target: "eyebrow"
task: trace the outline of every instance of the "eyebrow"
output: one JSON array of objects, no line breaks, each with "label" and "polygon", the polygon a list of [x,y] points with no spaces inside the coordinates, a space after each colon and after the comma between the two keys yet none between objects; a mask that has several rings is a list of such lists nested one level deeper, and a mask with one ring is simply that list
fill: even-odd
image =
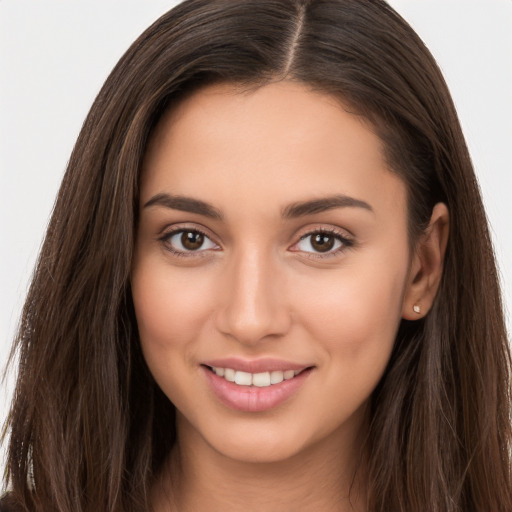
[{"label": "eyebrow", "polygon": [[344,195],[334,195],[327,197],[301,202],[292,203],[285,208],[282,213],[282,217],[289,219],[315,214],[338,208],[352,207],[361,208],[373,212],[373,208],[367,202]]},{"label": "eyebrow", "polygon": [[[285,207],[282,211],[282,217],[286,219],[296,218],[319,213],[338,208],[352,207],[361,208],[373,212],[373,208],[366,202],[346,195],[335,195],[328,197],[293,203]],[[168,208],[202,215],[217,220],[223,220],[222,212],[208,203],[201,200],[179,195],[172,195],[165,193],[159,193],[154,196],[144,204],[144,208],[155,206],[162,206]]]},{"label": "eyebrow", "polygon": [[201,215],[211,218],[211,219],[222,220],[223,216],[219,210],[206,202],[196,199],[179,195],[172,195],[165,193],[159,193],[144,204],[144,208],[155,206],[162,206],[168,208]]}]

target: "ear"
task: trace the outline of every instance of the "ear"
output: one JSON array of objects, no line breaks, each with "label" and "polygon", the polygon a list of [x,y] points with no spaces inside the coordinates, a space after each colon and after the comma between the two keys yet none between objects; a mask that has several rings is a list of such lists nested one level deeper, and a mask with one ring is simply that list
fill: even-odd
[{"label": "ear", "polygon": [[433,209],[431,219],[428,227],[420,237],[416,244],[410,267],[404,298],[402,313],[402,318],[409,320],[416,320],[426,315],[431,307],[440,284],[449,231],[449,213],[445,203],[437,203]]}]

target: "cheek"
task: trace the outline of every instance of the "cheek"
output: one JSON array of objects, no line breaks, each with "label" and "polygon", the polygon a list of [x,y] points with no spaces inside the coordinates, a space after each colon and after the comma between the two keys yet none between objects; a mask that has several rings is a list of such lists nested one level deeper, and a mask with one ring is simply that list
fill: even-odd
[{"label": "cheek", "polygon": [[197,347],[197,340],[201,338],[201,329],[205,328],[209,315],[209,308],[212,295],[211,279],[193,274],[198,269],[189,269],[190,272],[178,272],[170,266],[162,264],[161,256],[157,262],[148,257],[141,265],[135,265],[132,274],[132,293],[141,346],[144,358],[153,377],[167,397],[179,408],[187,404],[187,387],[183,384],[190,381],[190,374],[194,375],[197,370],[195,354]]},{"label": "cheek", "polygon": [[321,343],[330,353],[332,357],[342,356],[348,365],[365,361],[370,365],[372,360],[380,365],[388,358],[400,323],[403,296],[406,277],[407,262],[402,256],[398,261],[404,260],[399,264],[380,258],[376,257],[361,258],[355,265],[348,265],[328,275],[313,279],[304,286],[308,293],[301,295],[300,307],[311,335]]},{"label": "cheek", "polygon": [[213,290],[213,284],[207,275],[198,275],[199,269],[191,269],[187,272],[177,272],[172,267],[149,261],[135,267],[132,273],[132,293],[141,343],[146,357],[158,357],[173,350],[187,345],[197,337],[198,331],[208,318]]}]

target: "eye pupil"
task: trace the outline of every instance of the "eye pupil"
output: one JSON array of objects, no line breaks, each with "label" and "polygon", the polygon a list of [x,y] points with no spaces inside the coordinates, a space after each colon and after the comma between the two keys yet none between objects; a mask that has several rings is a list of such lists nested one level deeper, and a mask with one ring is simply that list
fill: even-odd
[{"label": "eye pupil", "polygon": [[311,244],[314,249],[319,252],[326,252],[332,249],[335,243],[335,238],[331,235],[323,233],[318,233],[313,236],[312,235]]},{"label": "eye pupil", "polygon": [[186,231],[181,235],[181,242],[184,248],[188,250],[194,250],[198,249],[203,245],[204,241],[204,235],[198,232]]}]

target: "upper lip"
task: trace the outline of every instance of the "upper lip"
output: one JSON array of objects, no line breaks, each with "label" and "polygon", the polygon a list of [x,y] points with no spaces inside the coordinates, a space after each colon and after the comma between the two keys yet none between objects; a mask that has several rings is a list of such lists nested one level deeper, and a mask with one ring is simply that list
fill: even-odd
[{"label": "upper lip", "polygon": [[202,364],[206,366],[220,368],[229,368],[238,371],[242,371],[250,373],[258,373],[275,371],[298,370],[303,370],[314,365],[298,363],[274,358],[262,358],[250,360],[233,357],[227,357],[229,358],[224,358],[205,361]]}]

